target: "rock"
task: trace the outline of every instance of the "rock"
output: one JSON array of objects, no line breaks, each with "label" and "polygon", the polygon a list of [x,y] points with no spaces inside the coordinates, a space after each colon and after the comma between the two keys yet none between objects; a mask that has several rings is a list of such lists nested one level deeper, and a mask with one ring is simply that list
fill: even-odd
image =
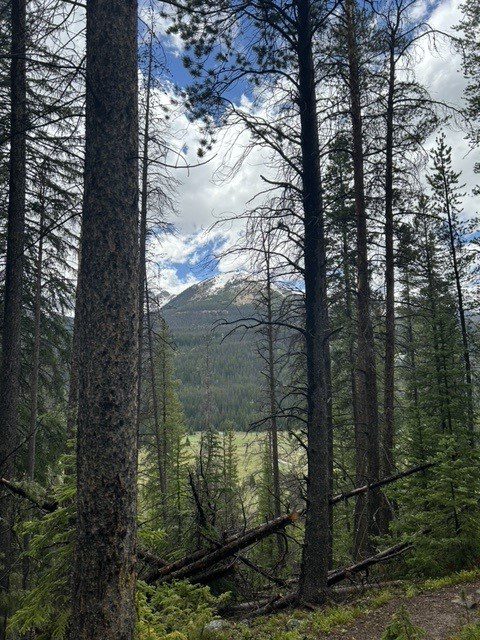
[{"label": "rock", "polygon": [[206,624],[204,628],[204,631],[209,632],[216,632],[221,630],[227,627],[229,623],[225,620],[221,619],[215,619]]},{"label": "rock", "polygon": [[294,630],[298,629],[301,625],[302,624],[300,620],[294,618],[287,620],[286,626],[288,630]]},{"label": "rock", "polygon": [[455,604],[459,605],[466,608],[470,610],[474,609],[478,606],[478,602],[471,596],[467,596],[463,595],[462,596],[458,596],[453,599],[452,598],[452,603]]}]

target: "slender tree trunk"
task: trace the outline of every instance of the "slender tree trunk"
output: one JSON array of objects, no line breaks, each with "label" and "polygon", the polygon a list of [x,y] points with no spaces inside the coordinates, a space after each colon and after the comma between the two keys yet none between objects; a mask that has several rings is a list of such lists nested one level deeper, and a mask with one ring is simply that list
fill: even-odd
[{"label": "slender tree trunk", "polygon": [[[28,442],[27,471],[27,477],[29,481],[33,482],[35,478],[36,458],[36,444],[38,409],[38,396],[41,338],[41,315],[43,260],[44,227],[45,205],[44,184],[41,184],[40,203],[39,243],[36,264],[34,310],[34,336],[30,378],[30,408]],[[29,581],[30,567],[29,557],[24,557],[23,562],[22,588],[27,589]],[[30,538],[27,534],[24,538],[24,548],[28,549]]]},{"label": "slender tree trunk", "polygon": [[34,308],[34,341],[31,365],[30,382],[30,405],[28,453],[27,475],[30,481],[34,480],[35,474],[36,452],[36,439],[38,412],[38,395],[40,356],[41,334],[41,313],[42,291],[43,257],[43,247],[44,239],[43,235],[45,208],[44,194],[42,192],[41,197],[41,202],[40,223],[39,227],[40,231],[36,269],[35,293]]},{"label": "slender tree trunk", "polygon": [[306,601],[321,601],[325,596],[331,541],[331,532],[329,499],[330,483],[330,435],[327,381],[328,317],[326,275],[326,254],[324,232],[322,188],[320,169],[319,136],[316,104],[315,75],[312,50],[312,8],[309,0],[296,0],[298,27],[299,105],[300,109],[304,224],[305,298],[306,322],[307,391],[307,434],[308,438],[307,459],[307,505],[304,540],[299,587],[299,596]]},{"label": "slender tree trunk", "polygon": [[87,3],[86,121],[85,189],[83,205],[79,318],[79,376],[77,454],[77,534],[73,581],[72,613],[70,636],[71,640],[133,640],[135,624],[136,473],[137,465],[136,408],[138,329],[138,220],[137,5],[134,0],[99,0]]},{"label": "slender tree trunk", "polygon": [[[393,156],[395,69],[395,49],[391,43],[389,59],[389,74],[386,119],[386,154],[385,177],[385,303],[386,307],[385,328],[384,400],[384,426],[382,436],[381,459],[382,477],[388,477],[395,473],[394,449],[395,435],[394,406],[395,374],[395,279],[394,246],[393,193]],[[382,510],[380,522],[381,532],[387,534],[393,511],[385,498],[382,502]]]},{"label": "slender tree trunk", "polygon": [[145,300],[146,302],[148,346],[149,354],[150,376],[154,425],[154,433],[156,450],[157,466],[162,503],[162,508],[164,516],[166,515],[165,509],[166,507],[166,494],[167,490],[165,473],[164,472],[165,466],[164,462],[165,454],[163,443],[160,421],[160,415],[157,391],[153,338],[152,323],[150,311],[150,305],[148,293],[148,289],[145,285]]},{"label": "slender tree trunk", "polygon": [[415,350],[414,334],[412,318],[411,290],[408,266],[405,272],[405,301],[407,309],[407,349],[409,366],[413,380],[412,391],[412,401],[414,409],[415,419],[415,429],[419,436],[419,456],[421,463],[426,462],[426,457],[424,437],[419,402],[419,393],[417,379],[417,364]]},{"label": "slender tree trunk", "polygon": [[[0,374],[0,470],[3,477],[9,479],[14,477],[16,450],[18,443],[19,384],[20,370],[21,341],[22,289],[25,234],[26,152],[27,110],[26,103],[26,0],[11,0],[11,39],[10,95],[11,99],[8,213],[4,304],[2,334],[2,360]],[[0,527],[0,548],[2,555],[0,559],[0,596],[5,595],[9,589],[12,554],[13,532],[13,501],[7,493],[0,492],[0,509],[2,516]],[[0,640],[6,637],[7,615],[0,614]]]},{"label": "slender tree trunk", "polygon": [[271,457],[273,484],[274,512],[274,517],[279,517],[282,511],[281,502],[278,436],[277,411],[276,386],[275,359],[275,341],[273,327],[272,290],[270,263],[270,257],[267,249],[265,252],[266,266],[266,287],[267,325],[268,362],[269,401],[270,405],[270,425],[271,447]]},{"label": "slender tree trunk", "polygon": [[385,345],[385,369],[384,402],[385,421],[383,437],[382,458],[382,474],[386,477],[394,474],[395,468],[393,448],[395,431],[394,418],[395,340],[395,281],[393,211],[393,146],[395,71],[394,47],[390,49],[389,80],[386,119],[386,156],[385,179],[385,276],[386,298]]},{"label": "slender tree trunk", "polygon": [[[349,72],[350,106],[353,140],[353,154],[354,188],[357,233],[357,395],[358,402],[357,443],[357,484],[373,483],[379,479],[379,440],[375,352],[373,328],[371,316],[371,298],[369,278],[367,222],[364,181],[363,129],[361,107],[361,94],[355,10],[354,0],[347,0],[346,8],[347,37]],[[357,502],[355,553],[357,559],[371,554],[370,541],[372,535],[378,534],[377,519],[380,507],[380,492],[376,490],[368,492],[366,509],[358,509],[362,501]]]},{"label": "slender tree trunk", "polygon": [[138,332],[138,345],[137,368],[138,372],[137,395],[137,412],[136,421],[138,434],[140,429],[142,390],[143,356],[144,330],[145,285],[146,279],[146,254],[148,199],[148,169],[149,155],[150,109],[152,75],[153,53],[153,38],[150,32],[146,90],[145,120],[144,124],[141,175],[141,198],[139,228],[139,279],[138,283],[139,297],[139,306],[138,315],[139,319]]},{"label": "slender tree trunk", "polygon": [[451,210],[450,191],[445,176],[445,166],[442,172],[444,191],[445,206],[447,215],[450,247],[457,293],[458,310],[461,330],[465,371],[465,378],[467,389],[468,408],[467,406],[468,426],[471,446],[474,446],[475,442],[473,396],[473,389],[472,370],[467,327],[464,306],[464,299],[455,241],[455,233]]},{"label": "slender tree trunk", "polygon": [[[264,241],[264,251],[266,274],[266,290],[265,295],[267,315],[267,325],[266,330],[267,334],[268,364],[268,375],[270,422],[270,456],[272,472],[272,489],[273,497],[274,517],[278,518],[282,512],[279,461],[278,427],[277,414],[278,409],[277,404],[277,386],[275,366],[275,339],[273,325],[272,288],[272,279],[270,261],[270,254],[268,246],[269,238],[267,237]],[[282,535],[278,534],[276,538],[279,554],[284,553],[284,541]]]},{"label": "slender tree trunk", "polygon": [[81,257],[79,248],[78,256],[77,279],[75,298],[75,304],[71,346],[70,364],[69,371],[69,390],[67,408],[67,438],[72,441],[76,436],[76,432],[78,408],[78,403],[79,381],[78,377],[79,371],[79,346],[78,341],[79,333],[80,297],[81,293],[80,288],[80,271]]}]

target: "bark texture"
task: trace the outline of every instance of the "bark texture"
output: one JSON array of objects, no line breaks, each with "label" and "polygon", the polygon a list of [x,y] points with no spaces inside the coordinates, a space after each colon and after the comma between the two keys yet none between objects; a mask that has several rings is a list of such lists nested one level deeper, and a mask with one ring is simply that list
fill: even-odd
[{"label": "bark texture", "polygon": [[307,389],[307,432],[308,440],[307,459],[308,467],[306,520],[299,589],[301,599],[311,602],[320,601],[325,597],[331,540],[331,514],[329,502],[330,484],[330,442],[328,378],[328,317],[326,279],[326,260],[320,163],[318,123],[316,106],[315,75],[312,50],[312,24],[311,5],[309,0],[297,0],[298,32],[299,101],[301,127],[302,181],[304,220],[305,295],[306,323]]},{"label": "bark texture", "polygon": [[70,638],[77,640],[133,640],[135,621],[136,462],[137,458],[136,409],[138,328],[138,164],[137,61],[137,2],[133,0],[93,0],[87,4],[87,74],[85,188],[83,209],[78,336],[79,343],[79,385],[77,429],[77,541],[73,580],[73,607]]},{"label": "bark texture", "polygon": [[[25,234],[26,149],[27,110],[26,101],[26,0],[11,0],[11,39],[10,93],[11,99],[8,213],[4,308],[2,332],[2,362],[0,374],[0,473],[7,479],[13,478],[15,471],[15,454],[18,443],[18,418],[21,339],[22,291]],[[13,508],[11,498],[8,494],[0,492],[0,511],[2,515],[0,526],[0,549],[3,556],[0,561],[3,566],[0,570],[0,596],[8,591],[12,556],[13,528]],[[0,615],[0,640],[6,637],[7,616]]]}]

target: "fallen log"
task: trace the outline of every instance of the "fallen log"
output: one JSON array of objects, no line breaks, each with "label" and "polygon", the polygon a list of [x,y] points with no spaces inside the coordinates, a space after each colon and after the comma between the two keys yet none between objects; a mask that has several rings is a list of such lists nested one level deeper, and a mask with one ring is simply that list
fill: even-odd
[{"label": "fallen log", "polygon": [[189,578],[205,570],[215,564],[235,554],[239,551],[274,533],[278,532],[290,524],[294,523],[298,518],[298,514],[294,513],[285,516],[281,516],[264,524],[250,530],[241,535],[233,537],[230,541],[218,548],[214,549],[199,559],[174,571],[170,570],[170,565],[154,572],[148,577],[148,581],[167,581]]},{"label": "fallen log", "polygon": [[390,547],[379,553],[369,557],[360,562],[347,567],[329,572],[327,580],[327,585],[330,586],[337,584],[339,582],[376,564],[390,560],[413,547],[413,541],[406,541]]},{"label": "fallen log", "polygon": [[430,462],[418,466],[380,480],[376,482],[358,487],[348,492],[333,496],[330,500],[330,504],[334,505],[340,502],[345,501],[352,497],[365,493],[371,490],[383,487],[396,481],[428,469],[436,465],[436,463]]},{"label": "fallen log", "polygon": [[[264,577],[271,582],[279,586],[283,587],[286,585],[286,581],[275,576],[262,567],[256,564],[248,558],[240,554],[235,554],[235,558],[237,559],[243,564]],[[223,547],[222,543],[218,542],[205,534],[202,536],[209,542],[219,548]]]},{"label": "fallen log", "polygon": [[209,584],[215,580],[222,578],[235,572],[236,568],[236,559],[234,558],[227,563],[221,565],[217,565],[211,569],[207,570],[192,577],[191,582],[195,584],[201,584],[205,585]]},{"label": "fallen log", "polygon": [[155,567],[160,568],[167,566],[167,561],[152,553],[147,550],[141,548],[137,548],[137,557],[145,563]]},{"label": "fallen log", "polygon": [[[388,548],[383,551],[360,562],[344,568],[330,571],[327,578],[327,586],[330,587],[364,570],[373,565],[388,561],[403,553],[413,547],[413,541],[403,542]],[[277,596],[262,606],[257,607],[248,613],[247,617],[254,617],[269,614],[292,605],[301,602],[297,592],[292,592],[282,596]]]},{"label": "fallen log", "polygon": [[[189,555],[172,562],[166,563],[161,559],[150,553],[148,557],[145,556],[141,559],[159,571],[157,574],[153,573],[147,578],[152,581],[176,571],[201,559],[213,551],[210,547],[205,549],[201,549]],[[217,543],[223,545],[228,544],[237,539],[242,535],[237,533],[225,539],[222,543]]]}]

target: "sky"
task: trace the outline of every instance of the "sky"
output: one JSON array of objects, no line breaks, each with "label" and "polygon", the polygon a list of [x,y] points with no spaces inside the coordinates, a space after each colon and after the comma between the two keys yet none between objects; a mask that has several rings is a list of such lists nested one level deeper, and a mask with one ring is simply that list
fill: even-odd
[{"label": "sky", "polygon": [[[264,150],[252,149],[242,163],[238,163],[249,145],[248,135],[238,125],[220,132],[209,156],[209,162],[199,164],[197,150],[202,131],[199,123],[189,121],[184,111],[179,107],[171,121],[171,134],[191,168],[174,169],[174,177],[179,181],[175,197],[177,213],[169,218],[176,228],[175,233],[155,238],[150,245],[150,274],[154,279],[153,285],[172,294],[177,294],[194,283],[220,273],[227,273],[242,266],[238,258],[226,257],[217,260],[218,254],[233,244],[242,227],[240,216],[258,192],[264,188],[261,177],[269,173],[268,158]],[[443,40],[437,40],[436,44],[424,42],[415,61],[416,76],[429,90],[433,98],[460,106],[465,84],[461,71],[460,56]],[[464,201],[464,214],[469,217],[478,213],[478,204],[471,192],[478,180],[473,171],[474,163],[480,161],[480,153],[472,151],[463,131],[459,127],[452,126],[445,130],[447,141],[453,148],[452,155],[455,169],[462,172],[467,194]],[[461,15],[458,0],[443,0],[434,3],[418,0],[417,12],[428,17],[430,26],[444,32],[452,32]],[[161,19],[157,35],[161,39],[173,83],[181,86],[188,82],[188,74],[183,68],[181,60],[182,44],[178,37],[166,34],[167,21]],[[247,98],[239,94],[234,98],[238,102],[248,103]],[[425,146],[430,149],[435,143],[434,135]],[[229,218],[229,224],[220,224],[221,218]]]}]

